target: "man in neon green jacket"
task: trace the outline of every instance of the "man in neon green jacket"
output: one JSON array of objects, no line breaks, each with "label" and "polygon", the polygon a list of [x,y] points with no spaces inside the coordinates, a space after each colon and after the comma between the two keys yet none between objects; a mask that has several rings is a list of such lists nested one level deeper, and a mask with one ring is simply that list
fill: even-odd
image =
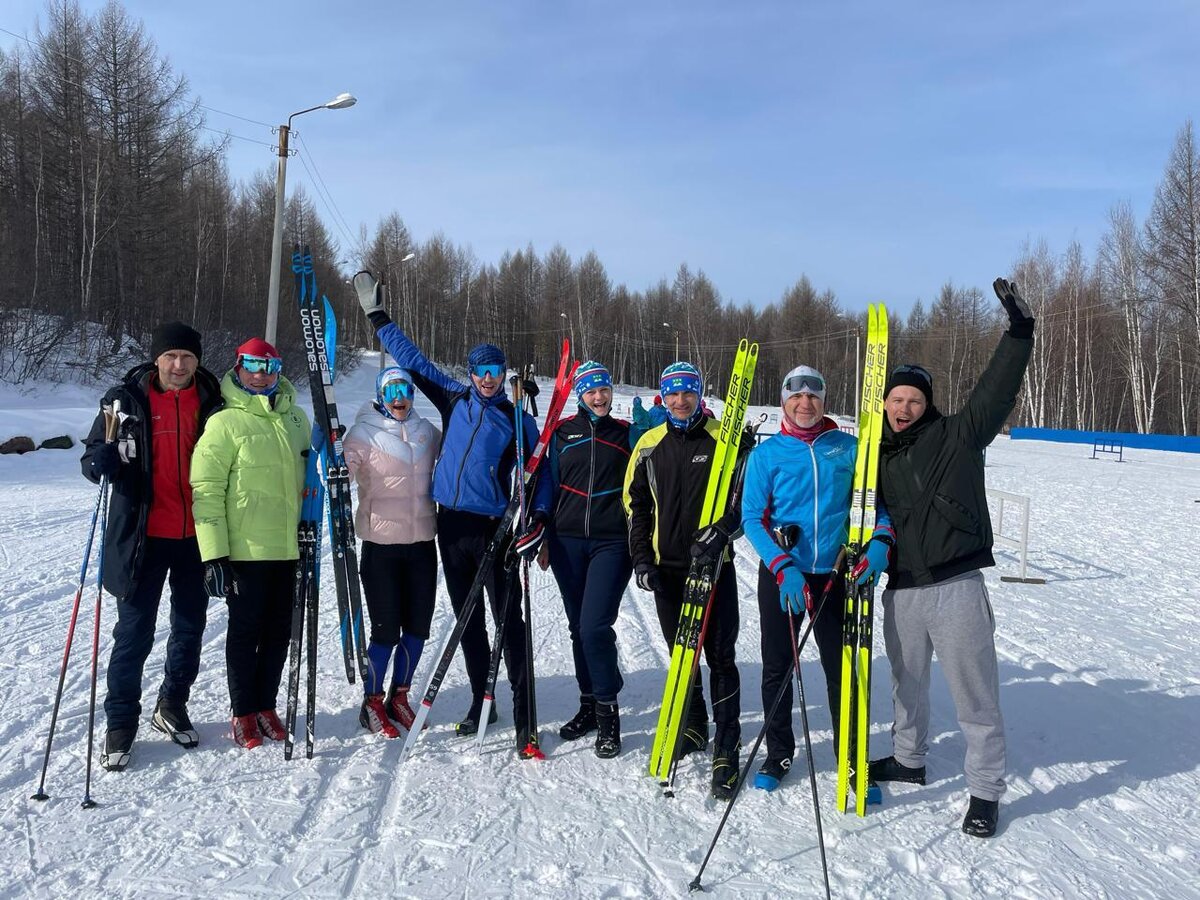
[{"label": "man in neon green jacket", "polygon": [[225,407],[213,414],[196,446],[192,462],[193,513],[209,598],[226,600],[229,610],[226,656],[234,741],[248,750],[261,745],[263,736],[283,741],[285,733],[275,707],[290,635],[295,568],[298,557],[297,531],[304,480],[304,453],[310,444],[310,425],[305,412],[297,406],[294,386],[281,375],[282,361],[275,347],[257,337],[238,347],[236,366],[225,375],[220,386]]}]

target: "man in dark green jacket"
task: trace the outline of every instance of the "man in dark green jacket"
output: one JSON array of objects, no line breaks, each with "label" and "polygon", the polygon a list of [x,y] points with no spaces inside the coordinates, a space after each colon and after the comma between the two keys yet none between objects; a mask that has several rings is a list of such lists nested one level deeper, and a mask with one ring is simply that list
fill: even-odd
[{"label": "man in dark green jacket", "polygon": [[870,762],[871,780],[924,784],[929,720],[929,678],[932,655],[936,652],[947,680],[966,742],[965,774],[971,797],[962,831],[973,836],[991,837],[996,831],[999,799],[1005,789],[1005,743],[994,639],[994,618],[980,569],[993,565],[993,537],[985,493],[983,451],[999,432],[1014,407],[1033,346],[1034,319],[1015,284],[998,278],[993,285],[1011,324],[962,410],[944,417],[932,403],[932,376],[920,366],[902,365],[892,371],[885,388],[885,415],[878,486],[896,533],[896,544],[883,597],[885,644],[892,672],[895,719],[892,729],[893,756]]}]

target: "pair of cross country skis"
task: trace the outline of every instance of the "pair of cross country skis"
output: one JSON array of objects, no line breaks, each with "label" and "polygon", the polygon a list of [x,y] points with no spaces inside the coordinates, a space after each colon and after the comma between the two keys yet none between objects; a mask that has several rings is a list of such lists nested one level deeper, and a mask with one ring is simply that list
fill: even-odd
[{"label": "pair of cross country skis", "polygon": [[[868,752],[874,583],[855,585],[852,576],[876,524],[876,488],[886,375],[888,320],[883,303],[869,307],[865,362],[858,425],[858,442],[847,541],[833,577],[846,579],[839,717],[838,754],[837,802],[839,810],[846,812],[850,790],[855,794],[855,812],[863,817],[867,803],[879,802],[880,793],[868,778]],[[702,648],[721,563],[695,560],[689,572],[649,762],[649,773],[658,779],[664,796],[673,796],[686,715],[699,666],[698,650]],[[738,443],[742,432],[756,366],[758,345],[741,341],[730,376],[715,454],[697,529],[702,529],[723,515],[737,496]],[[731,800],[745,779],[753,762],[753,752],[736,784],[713,790],[718,799]]]},{"label": "pair of cross country skis", "polygon": [[[308,454],[299,533],[300,556],[294,588],[285,730],[285,759],[293,756],[299,701],[302,655],[307,655],[306,757],[312,758],[315,741],[316,647],[323,510],[328,497],[328,519],[338,605],[339,634],[347,679],[353,685],[356,671],[365,681],[368,677],[366,647],[348,466],[342,448],[342,431],[333,390],[336,343],[336,321],[328,300],[318,296],[310,248],[295,246],[292,258],[296,295],[306,353],[314,412],[312,445]],[[470,618],[479,605],[487,582],[512,531],[524,528],[537,473],[571,390],[577,363],[571,363],[569,342],[564,340],[553,392],[539,439],[526,455],[522,442],[526,398],[521,390],[525,378],[517,377],[513,400],[518,458],[527,458],[517,480],[517,488],[486,547],[477,574],[454,627],[447,634],[402,751],[402,758],[410,753],[423,728]],[[526,654],[530,740],[520,753],[525,758],[544,758],[538,739],[532,651]],[[483,742],[497,678],[506,616],[500,616],[477,740]],[[532,644],[527,561],[522,561],[525,602],[526,644]],[[514,564],[507,577],[514,580],[518,575]]]}]

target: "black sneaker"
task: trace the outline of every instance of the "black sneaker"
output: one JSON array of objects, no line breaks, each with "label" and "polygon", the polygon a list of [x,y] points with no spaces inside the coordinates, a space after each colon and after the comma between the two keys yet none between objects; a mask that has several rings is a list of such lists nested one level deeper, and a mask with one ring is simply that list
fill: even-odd
[{"label": "black sneaker", "polygon": [[[460,736],[469,736],[474,735],[478,732],[481,709],[476,707],[472,706],[466,717],[455,726],[456,734]],[[494,704],[490,708],[488,719],[488,725],[495,724],[498,720],[498,713]]]},{"label": "black sneaker", "polygon": [[714,749],[711,787],[712,795],[715,799],[727,802],[731,800],[738,782],[739,772],[739,753],[737,747],[730,749],[724,749],[718,748]]},{"label": "black sneaker", "polygon": [[971,795],[969,807],[962,824],[962,831],[968,835],[982,838],[993,837],[997,828],[999,802],[982,799]]},{"label": "black sneaker", "polygon": [[869,761],[868,775],[870,782],[899,782],[926,785],[926,770],[924,766],[918,767],[909,767],[897,762],[893,755],[885,758]]},{"label": "black sneaker", "polygon": [[109,729],[106,733],[104,747],[100,757],[100,764],[105,770],[119,772],[124,770],[130,762],[132,745],[136,734],[136,727],[118,727]]},{"label": "black sneaker", "polygon": [[185,706],[171,704],[160,699],[157,704],[152,717],[151,723],[154,728],[170,737],[173,742],[186,748],[194,748],[199,742],[198,734],[191,723]]},{"label": "black sneaker", "polygon": [[771,792],[778,788],[782,779],[789,773],[792,762],[791,758],[772,759],[768,758],[755,776],[754,788]]},{"label": "black sneaker", "polygon": [[597,757],[604,759],[614,758],[619,755],[621,748],[619,711],[616,703],[611,704],[597,703],[595,708],[598,732],[595,744],[595,753]]},{"label": "black sneaker", "polygon": [[595,697],[581,696],[579,710],[574,717],[560,728],[558,734],[564,741],[572,741],[580,739],[598,728]]}]

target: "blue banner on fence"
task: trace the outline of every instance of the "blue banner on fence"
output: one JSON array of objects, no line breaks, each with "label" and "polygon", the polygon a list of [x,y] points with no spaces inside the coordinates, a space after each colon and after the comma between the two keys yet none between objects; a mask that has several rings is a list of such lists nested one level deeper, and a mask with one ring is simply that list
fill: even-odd
[{"label": "blue banner on fence", "polygon": [[1014,440],[1033,440],[1094,445],[1100,444],[1107,445],[1121,444],[1126,448],[1150,449],[1194,453],[1200,453],[1200,437],[1091,431],[1079,431],[1056,429],[1032,428],[1011,428],[1010,437]]}]

